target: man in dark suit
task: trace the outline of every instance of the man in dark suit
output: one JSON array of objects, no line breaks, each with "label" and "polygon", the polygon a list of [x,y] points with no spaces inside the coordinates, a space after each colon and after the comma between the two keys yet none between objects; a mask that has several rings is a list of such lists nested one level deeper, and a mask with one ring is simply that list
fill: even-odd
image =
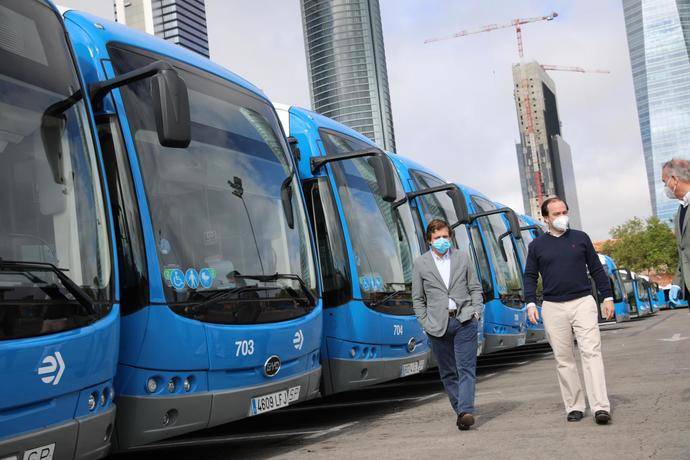
[{"label": "man in dark suit", "polygon": [[662,168],[662,179],[666,196],[670,199],[680,200],[680,204],[676,215],[674,219],[674,230],[677,243],[679,259],[678,267],[673,282],[680,287],[685,299],[689,299],[688,291],[690,284],[690,237],[687,231],[689,216],[686,215],[688,207],[690,203],[690,161],[683,159],[672,159],[664,164]]}]

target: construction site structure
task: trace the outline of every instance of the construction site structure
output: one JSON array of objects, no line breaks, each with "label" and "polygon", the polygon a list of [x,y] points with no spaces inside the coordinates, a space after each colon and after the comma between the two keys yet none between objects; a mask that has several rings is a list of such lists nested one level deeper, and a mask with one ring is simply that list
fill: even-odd
[{"label": "construction site structure", "polygon": [[544,199],[550,196],[559,196],[568,202],[571,228],[582,229],[572,158],[570,148],[561,135],[561,124],[558,111],[555,84],[539,63],[532,61],[513,65],[512,70],[513,74],[514,92],[520,135],[520,142],[516,144],[519,172],[525,212],[532,217],[541,218],[540,208]]}]

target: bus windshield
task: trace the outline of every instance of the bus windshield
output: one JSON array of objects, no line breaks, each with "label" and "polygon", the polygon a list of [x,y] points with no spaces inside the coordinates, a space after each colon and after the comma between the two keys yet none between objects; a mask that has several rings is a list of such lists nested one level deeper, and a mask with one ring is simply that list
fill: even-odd
[{"label": "bus windshield", "polygon": [[[179,313],[207,322],[242,324],[281,321],[304,315],[313,309],[316,289],[314,255],[298,181],[274,111],[267,102],[227,81],[177,62],[171,62],[184,80],[189,92],[192,127],[192,141],[186,149],[162,148],[157,139],[155,121],[148,82],[142,81],[121,90],[143,177],[155,240],[158,260],[167,302]],[[113,45],[109,49],[117,73],[124,73],[152,62],[153,58],[136,51]],[[292,205],[295,224],[290,228],[281,196],[287,187]]]},{"label": "bus windshield", "polygon": [[[385,313],[407,315],[413,314],[411,302],[412,263],[420,252],[414,224],[408,202],[396,206],[382,199],[373,168],[366,157],[333,163],[332,168],[352,244],[362,298],[370,307]],[[321,135],[329,155],[372,147],[368,143],[343,135],[323,130]],[[396,186],[399,196],[403,195],[402,186],[396,176]]]},{"label": "bus windshield", "polygon": [[[494,273],[496,280],[498,294],[504,304],[513,307],[521,307],[523,300],[522,288],[523,289],[521,270],[519,266],[512,238],[508,237],[499,238],[510,230],[507,220],[502,214],[487,215],[478,219],[487,250],[493,261]],[[494,204],[480,197],[471,197],[475,205],[482,211],[496,209]]]},{"label": "bus windshield", "polygon": [[[38,1],[10,0],[0,4],[0,160],[0,291],[0,340],[45,334],[79,327],[93,321],[110,309],[86,312],[70,291],[71,281],[93,301],[105,305],[110,301],[111,260],[105,211],[92,134],[81,93],[81,87],[61,22],[55,12]],[[58,127],[48,132],[47,125]],[[72,100],[62,107],[59,102]]]}]

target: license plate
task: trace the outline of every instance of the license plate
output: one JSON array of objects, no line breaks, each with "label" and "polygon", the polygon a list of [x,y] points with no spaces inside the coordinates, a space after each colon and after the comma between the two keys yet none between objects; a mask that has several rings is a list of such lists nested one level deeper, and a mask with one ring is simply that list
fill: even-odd
[{"label": "license plate", "polygon": [[32,460],[36,459],[45,460],[52,460],[54,452],[55,447],[55,443],[47,445],[29,450],[24,451],[23,460]]},{"label": "license plate", "polygon": [[250,416],[256,415],[278,409],[287,406],[291,403],[297,401],[299,397],[301,386],[296,386],[288,389],[265,395],[253,398],[250,403]]},{"label": "license plate", "polygon": [[426,360],[422,359],[420,360],[408,363],[402,365],[401,370],[401,377],[405,377],[411,375],[419,373],[424,370],[425,361]]}]

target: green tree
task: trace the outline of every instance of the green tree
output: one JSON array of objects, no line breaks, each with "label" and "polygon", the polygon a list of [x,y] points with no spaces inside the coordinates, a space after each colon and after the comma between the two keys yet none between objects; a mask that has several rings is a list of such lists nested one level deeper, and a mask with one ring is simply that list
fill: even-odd
[{"label": "green tree", "polygon": [[644,272],[648,273],[652,271],[659,274],[673,273],[677,265],[678,261],[675,238],[670,228],[655,217],[651,217],[644,221],[638,218],[631,219],[621,225],[615,227],[610,230],[612,240],[605,243],[602,248],[602,252],[614,258],[619,266],[623,266],[634,271]]}]

